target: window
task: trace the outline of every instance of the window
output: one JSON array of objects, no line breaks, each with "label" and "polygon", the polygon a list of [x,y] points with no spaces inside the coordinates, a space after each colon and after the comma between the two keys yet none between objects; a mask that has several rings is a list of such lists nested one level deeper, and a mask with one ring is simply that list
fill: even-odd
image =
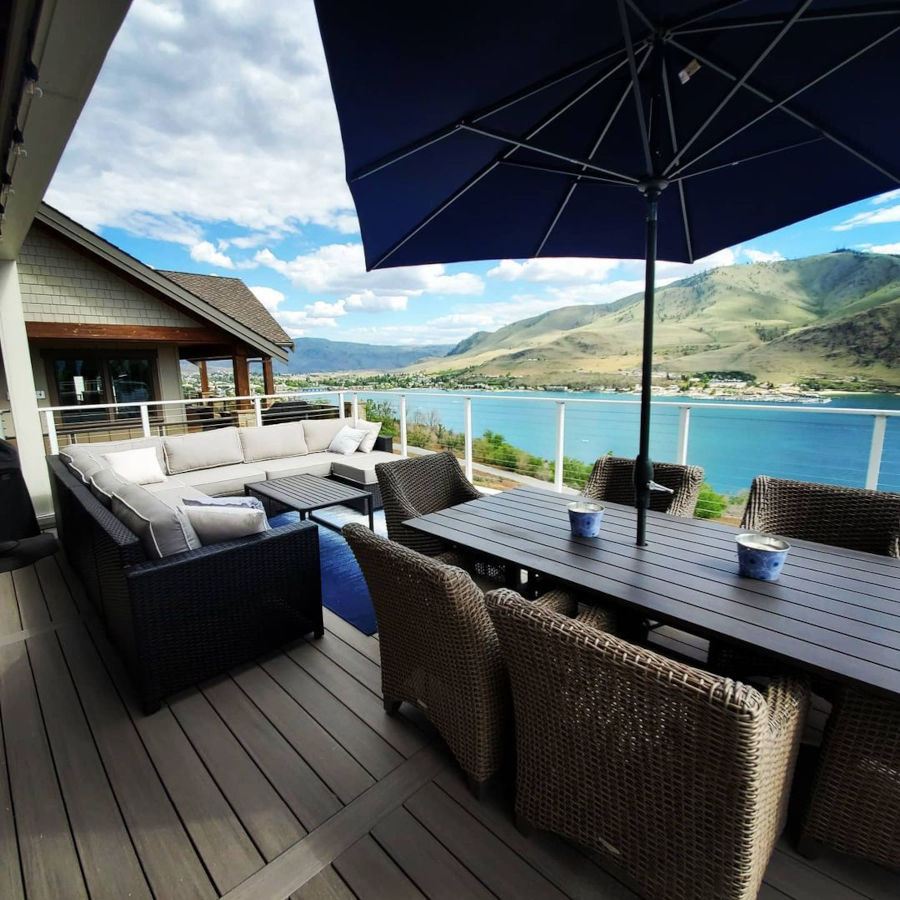
[{"label": "window", "polygon": [[[54,405],[76,407],[117,403],[137,403],[156,399],[158,395],[156,387],[156,354],[150,351],[137,351],[132,354],[120,350],[105,352],[92,350],[83,352],[53,350],[44,352],[47,363],[48,375]],[[63,422],[84,422],[135,418],[140,415],[137,406],[113,410],[98,410],[68,411],[62,414]]]}]

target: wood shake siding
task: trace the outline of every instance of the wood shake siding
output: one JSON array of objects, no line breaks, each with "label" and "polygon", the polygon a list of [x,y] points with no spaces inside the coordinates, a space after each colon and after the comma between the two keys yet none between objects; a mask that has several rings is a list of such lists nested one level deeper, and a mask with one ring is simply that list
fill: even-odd
[{"label": "wood shake siding", "polygon": [[115,325],[185,327],[196,328],[200,323],[133,285],[42,228],[35,225],[30,231],[19,253],[18,272],[25,320],[32,322],[56,322]]}]

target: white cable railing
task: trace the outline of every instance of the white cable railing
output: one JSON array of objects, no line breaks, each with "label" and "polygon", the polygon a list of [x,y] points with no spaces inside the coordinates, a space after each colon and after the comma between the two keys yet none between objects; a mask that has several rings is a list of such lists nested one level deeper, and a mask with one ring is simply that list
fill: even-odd
[{"label": "white cable railing", "polygon": [[[405,456],[411,447],[434,449],[449,447],[461,457],[470,478],[475,464],[516,478],[529,476],[551,483],[557,490],[582,484],[593,461],[601,455],[634,456],[637,448],[639,403],[637,399],[519,396],[514,393],[431,391],[356,391],[336,389],[229,398],[211,398],[42,408],[41,412],[49,452],[56,454],[65,443],[180,433],[237,424],[260,425],[313,417],[372,417],[381,419]],[[900,410],[781,405],[758,402],[692,402],[654,401],[651,452],[653,459],[703,465],[714,490],[738,495],[758,473],[900,492]]]}]

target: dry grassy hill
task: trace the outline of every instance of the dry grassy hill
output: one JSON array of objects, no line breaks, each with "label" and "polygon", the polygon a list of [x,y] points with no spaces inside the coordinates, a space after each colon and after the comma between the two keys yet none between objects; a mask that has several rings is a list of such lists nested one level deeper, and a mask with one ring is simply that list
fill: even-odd
[{"label": "dry grassy hill", "polygon": [[[728,370],[750,371],[760,381],[790,382],[804,375],[838,379],[855,376],[900,387],[896,338],[900,330],[900,256],[839,251],[807,258],[718,268],[658,289],[654,363],[658,371],[671,373]],[[606,305],[568,307],[517,322],[491,333],[477,333],[456,346],[449,355],[414,366],[418,371],[466,371],[488,375],[514,374],[527,383],[565,383],[634,370],[639,365],[642,335],[642,296],[637,294]]]}]

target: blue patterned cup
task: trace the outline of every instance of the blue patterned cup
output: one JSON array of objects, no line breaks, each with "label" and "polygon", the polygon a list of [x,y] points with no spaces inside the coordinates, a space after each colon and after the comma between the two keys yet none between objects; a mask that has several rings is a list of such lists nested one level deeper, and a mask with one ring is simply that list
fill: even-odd
[{"label": "blue patterned cup", "polygon": [[571,532],[574,536],[583,537],[595,537],[599,535],[605,507],[598,503],[587,500],[580,500],[568,504],[568,512]]},{"label": "blue patterned cup", "polygon": [[788,543],[782,539],[770,535],[750,533],[745,533],[736,537],[740,575],[764,581],[773,581],[778,579],[790,547]]}]

